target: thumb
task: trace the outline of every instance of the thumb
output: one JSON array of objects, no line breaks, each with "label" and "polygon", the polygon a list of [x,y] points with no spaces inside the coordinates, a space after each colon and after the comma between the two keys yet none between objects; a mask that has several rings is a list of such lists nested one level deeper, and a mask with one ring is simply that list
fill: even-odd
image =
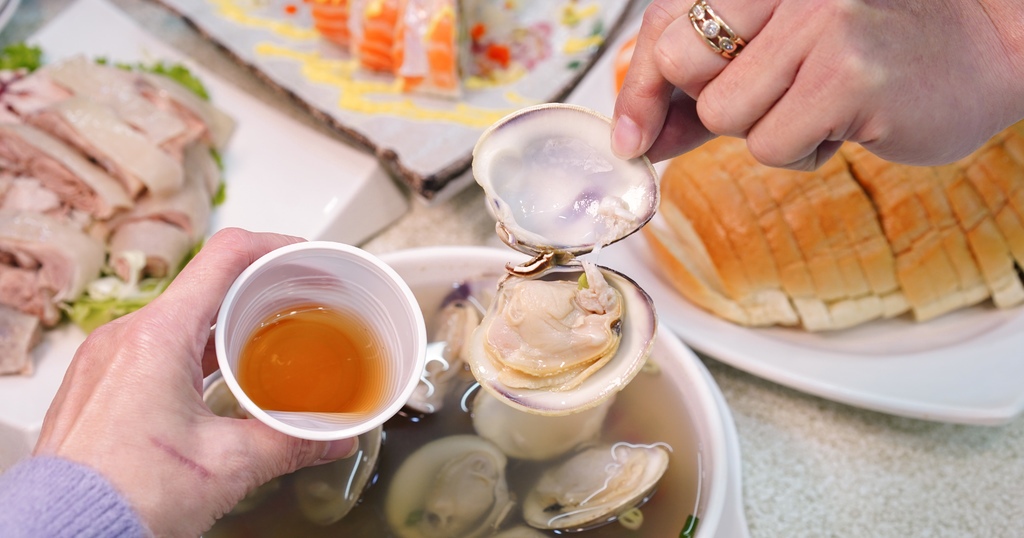
[{"label": "thumb", "polygon": [[358,437],[331,441],[314,441],[293,437],[277,431],[254,419],[233,421],[246,430],[242,436],[248,447],[247,454],[249,461],[239,462],[251,471],[256,471],[260,476],[254,477],[262,483],[274,477],[289,473],[311,465],[326,463],[354,455],[358,449]]}]

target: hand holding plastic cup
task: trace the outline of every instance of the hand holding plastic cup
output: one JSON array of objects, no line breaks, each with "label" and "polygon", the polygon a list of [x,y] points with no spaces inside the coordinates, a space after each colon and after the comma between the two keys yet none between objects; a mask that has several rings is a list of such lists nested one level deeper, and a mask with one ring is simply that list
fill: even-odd
[{"label": "hand holding plastic cup", "polygon": [[[254,417],[286,435],[313,440],[333,440],[357,436],[385,422],[400,410],[413,391],[423,370],[427,340],[423,317],[413,293],[395,271],[369,253],[350,245],[322,241],[291,244],[259,258],[236,279],[222,302],[215,331],[216,353],[224,380],[242,407]],[[273,386],[289,383],[300,391],[345,399],[348,392],[362,392],[358,409],[296,409],[265,395],[258,387],[261,383]],[[358,334],[353,343],[362,356],[358,370],[332,370],[342,361],[353,361],[330,344],[334,337],[346,338],[333,333],[334,327],[320,323],[324,320],[345,320]],[[308,323],[309,315],[316,317],[313,331],[295,332],[275,339],[288,352],[301,346],[305,350],[291,359],[268,352],[252,353],[253,347],[272,340],[269,332],[287,324]],[[323,364],[309,363],[309,356],[321,352],[330,356]],[[254,370],[250,361],[265,361]],[[335,389],[333,376],[342,375]],[[354,372],[358,375],[351,379],[344,377]]]}]

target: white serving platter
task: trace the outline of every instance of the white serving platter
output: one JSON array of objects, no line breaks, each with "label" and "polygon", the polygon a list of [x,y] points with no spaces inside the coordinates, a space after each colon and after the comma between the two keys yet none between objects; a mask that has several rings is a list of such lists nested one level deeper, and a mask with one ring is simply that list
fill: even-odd
[{"label": "white serving platter", "polygon": [[309,4],[287,0],[159,0],[236,58],[330,127],[343,132],[371,148],[388,168],[426,198],[430,200],[468,167],[476,140],[489,124],[525,105],[561,100],[583,76],[601,51],[602,38],[611,34],[623,20],[635,0],[518,0],[507,4],[516,8],[505,22],[531,37],[512,47],[513,64],[519,49],[544,49],[544,54],[529,54],[523,59],[524,73],[507,82],[465,85],[460,96],[453,98],[397,92],[393,76],[357,69],[349,51],[322,38],[315,30]]}]

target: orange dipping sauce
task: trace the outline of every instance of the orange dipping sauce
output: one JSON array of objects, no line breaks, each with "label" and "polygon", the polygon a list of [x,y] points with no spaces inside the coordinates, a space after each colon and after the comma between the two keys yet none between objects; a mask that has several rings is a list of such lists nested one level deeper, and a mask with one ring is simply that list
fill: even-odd
[{"label": "orange dipping sauce", "polygon": [[381,353],[373,343],[375,339],[369,328],[358,319],[325,306],[312,304],[288,307],[265,318],[245,343],[240,353],[237,374],[239,385],[254,403],[264,410],[277,411],[339,413],[362,413],[371,411],[381,398],[385,380]]}]

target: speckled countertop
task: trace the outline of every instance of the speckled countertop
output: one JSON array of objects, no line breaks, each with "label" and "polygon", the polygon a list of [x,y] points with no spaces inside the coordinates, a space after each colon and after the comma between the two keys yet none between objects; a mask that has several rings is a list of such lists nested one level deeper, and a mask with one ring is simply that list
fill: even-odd
[{"label": "speckled countertop", "polygon": [[[838,404],[770,383],[707,357],[702,357],[724,394],[736,422],[741,447],[744,508],[752,537],[806,536],[810,537],[853,536],[905,537],[912,536],[1001,537],[1024,536],[1024,416],[1000,427],[950,425],[896,417]],[[441,245],[494,244],[493,220],[486,212],[480,190],[473,186],[430,206],[413,199],[407,215],[361,246],[377,254],[405,248]],[[275,94],[156,3],[139,0],[110,0],[158,37],[234,84],[312,128],[326,132],[296,106]],[[25,0],[0,36],[3,44],[25,39],[71,2],[64,0]]]}]

